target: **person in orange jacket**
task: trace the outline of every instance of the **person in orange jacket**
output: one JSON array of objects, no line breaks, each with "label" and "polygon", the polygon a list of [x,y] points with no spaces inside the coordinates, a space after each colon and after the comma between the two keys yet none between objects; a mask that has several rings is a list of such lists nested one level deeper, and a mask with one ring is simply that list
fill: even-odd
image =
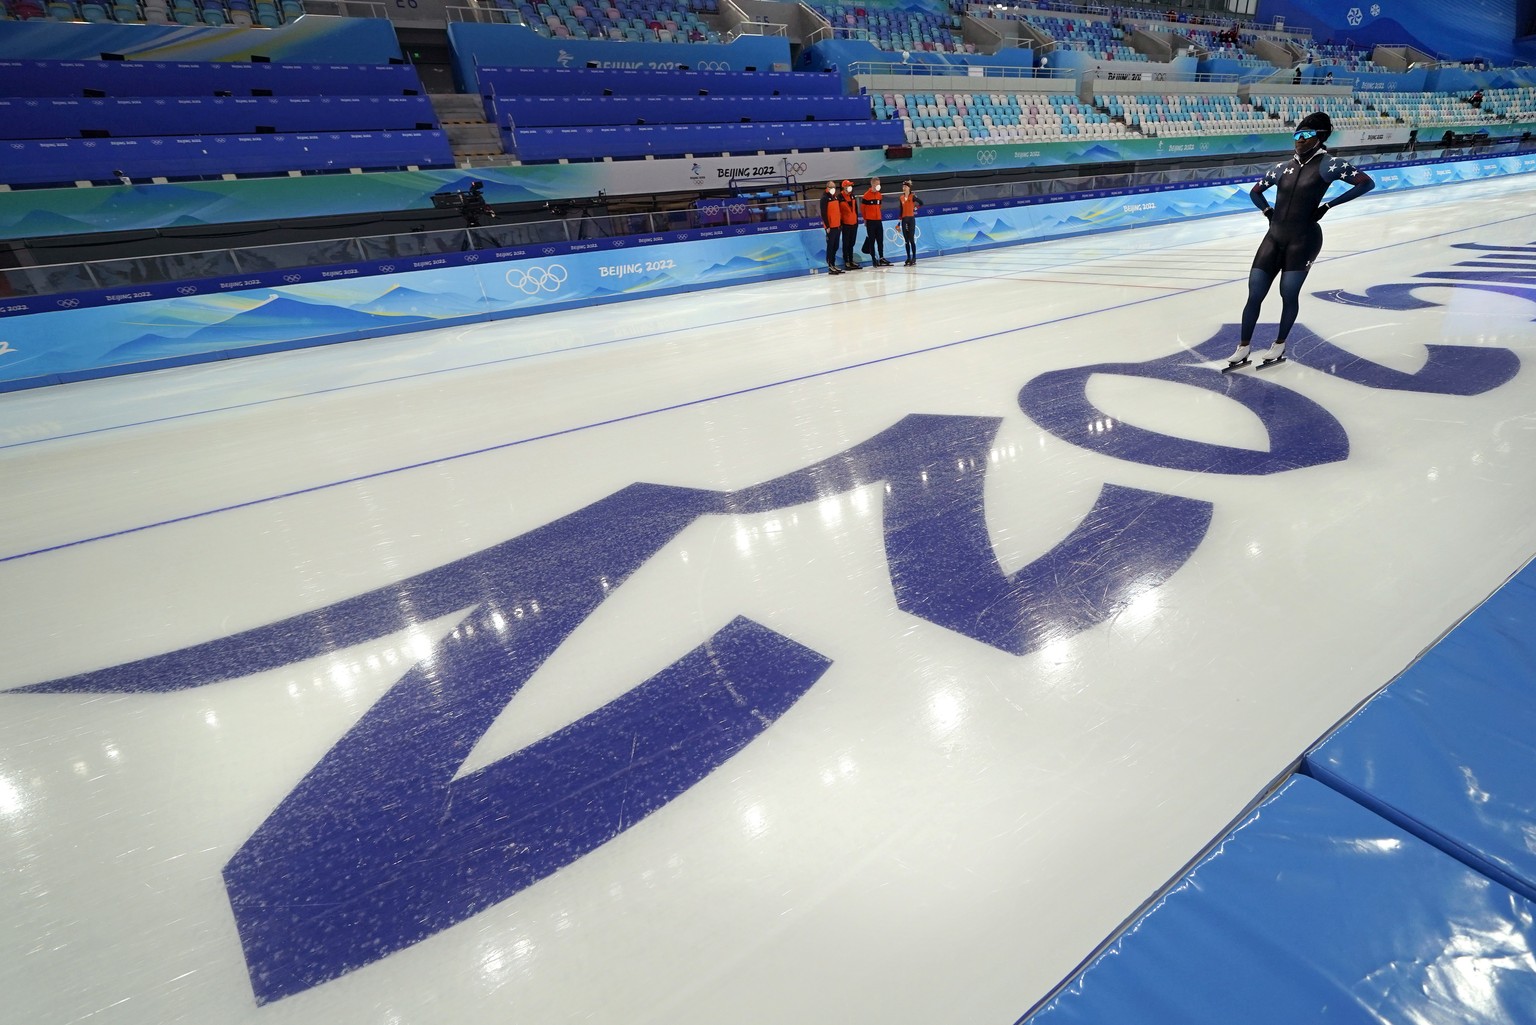
[{"label": "person in orange jacket", "polygon": [[851,180],[843,180],[840,199],[841,211],[841,227],[844,270],[856,270],[863,268],[856,260],[854,254],[859,219],[857,203],[853,191],[853,184]]},{"label": "person in orange jacket", "polygon": [[821,220],[826,234],[826,261],[829,274],[839,274],[843,273],[836,265],[836,257],[841,237],[842,209],[836,182],[829,179],[826,184],[826,190],[821,198],[820,205]]},{"label": "person in orange jacket", "polygon": [[885,259],[883,247],[884,235],[882,201],[883,202],[880,178],[870,178],[869,186],[861,198],[861,205],[866,231],[866,238],[863,248],[864,252],[870,255],[873,266],[891,266],[890,262]]},{"label": "person in orange jacket", "polygon": [[915,266],[917,259],[916,234],[916,209],[922,205],[922,201],[912,192],[912,182],[908,180],[902,183],[902,191],[899,197],[901,230],[905,245],[906,255],[904,266]]}]

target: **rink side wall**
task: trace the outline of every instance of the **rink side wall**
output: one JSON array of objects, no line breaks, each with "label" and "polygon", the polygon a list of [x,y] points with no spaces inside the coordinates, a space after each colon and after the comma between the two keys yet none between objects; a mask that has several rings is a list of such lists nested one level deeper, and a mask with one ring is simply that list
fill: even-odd
[{"label": "rink side wall", "polygon": [[[0,300],[0,392],[592,305],[815,273],[824,268],[825,235],[813,219],[380,261],[79,293]],[[1179,189],[1161,187],[925,208],[918,220],[919,258],[1252,211],[1247,180]],[[1417,188],[1536,171],[1536,154],[1389,166],[1372,170],[1381,190]],[[886,258],[899,262],[905,253],[895,219],[885,222]]]}]

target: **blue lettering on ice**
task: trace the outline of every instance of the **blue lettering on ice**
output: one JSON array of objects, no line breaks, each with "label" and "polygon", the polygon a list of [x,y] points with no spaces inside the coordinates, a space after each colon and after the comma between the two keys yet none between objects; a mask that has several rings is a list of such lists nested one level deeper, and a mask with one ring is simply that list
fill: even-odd
[{"label": "blue lettering on ice", "polygon": [[774,722],[819,678],[831,661],[749,620],[738,619],[705,644],[623,697],[528,749],[457,780],[454,772],[509,700],[549,656],[624,580],[700,516],[764,513],[883,482],[886,549],[898,603],[907,613],[1019,655],[1096,624],[1175,572],[1202,541],[1211,517],[1210,503],[1107,485],[1086,520],[1059,545],[1013,575],[1002,572],[988,538],[982,486],[999,419],[913,415],[849,451],[768,482],[727,493],[641,483],[502,544],[391,586],[271,625],[130,664],[24,688],[36,692],[134,692],[178,690],[274,669],[462,610],[468,629],[442,641],[377,703],[287,797],[226,866],[225,878],[258,1002],[289,996],[379,959],[502,901],[600,845],[687,790]]},{"label": "blue lettering on ice", "polygon": [[[1184,566],[1204,538],[1212,517],[1211,503],[1108,483],[1083,521],[1053,548],[1017,572],[1004,573],[993,550],[984,509],[984,481],[1000,419],[913,414],[851,449],[769,481],[729,493],[640,482],[508,541],[395,584],[266,626],[119,666],[21,688],[36,693],[167,692],[254,675],[455,614],[457,627],[406,673],[316,765],[226,864],[224,877],[258,1003],[296,994],[401,950],[518,893],[600,846],[684,793],[784,716],[830,667],[831,659],[742,616],[666,668],[595,712],[514,754],[455,779],[470,751],[515,694],[610,594],[700,517],[762,514],[882,483],[884,541],[895,600],[910,615],[1006,652],[1024,654],[1100,623]],[[1268,378],[1223,375],[1206,365],[1230,353],[1237,327],[1230,325],[1195,349],[1139,363],[1104,364],[1042,374],[1023,386],[1019,405],[1042,429],[1077,444],[1149,466],[1227,473],[1270,473],[1346,459],[1349,441],[1340,423],[1318,404]],[[1104,416],[1085,396],[1094,373],[1150,377],[1222,394],[1257,414],[1270,436],[1267,453],[1194,442],[1123,423],[1104,433],[1084,429]],[[1499,386],[1519,370],[1509,350],[1435,345],[1419,374],[1402,374],[1343,351],[1297,327],[1292,360],[1368,387],[1471,395]]]},{"label": "blue lettering on ice", "polygon": [[1419,274],[1420,281],[1387,283],[1372,286],[1362,295],[1340,290],[1332,290],[1315,293],[1318,297],[1343,304],[1398,311],[1432,308],[1440,304],[1417,297],[1415,290],[1432,287],[1470,289],[1508,295],[1536,304],[1536,245],[1502,246],[1464,242],[1453,247],[1461,250],[1481,252],[1486,255],[1457,264],[1472,270],[1431,271]]}]

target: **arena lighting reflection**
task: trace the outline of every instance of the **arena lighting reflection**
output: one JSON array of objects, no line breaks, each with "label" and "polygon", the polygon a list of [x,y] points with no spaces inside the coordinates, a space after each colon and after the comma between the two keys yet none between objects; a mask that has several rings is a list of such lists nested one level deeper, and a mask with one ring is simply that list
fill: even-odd
[{"label": "arena lighting reflection", "polygon": [[1507,972],[1527,973],[1536,968],[1536,960],[1524,937],[1511,923],[1493,920],[1493,928],[1479,931],[1470,922],[1464,930],[1454,933],[1436,958],[1426,966],[1423,988],[1433,1004],[1477,1012],[1476,1017],[1486,1020],[1516,1020],[1523,1014],[1516,1008],[1502,1006],[1501,983]]},{"label": "arena lighting reflection", "polygon": [[929,700],[929,711],[933,732],[940,737],[946,736],[961,726],[966,717],[966,709],[963,695],[959,691],[946,687],[934,693]]},{"label": "arena lighting reflection", "polygon": [[0,816],[18,816],[28,810],[29,805],[26,792],[6,776],[0,774]]}]

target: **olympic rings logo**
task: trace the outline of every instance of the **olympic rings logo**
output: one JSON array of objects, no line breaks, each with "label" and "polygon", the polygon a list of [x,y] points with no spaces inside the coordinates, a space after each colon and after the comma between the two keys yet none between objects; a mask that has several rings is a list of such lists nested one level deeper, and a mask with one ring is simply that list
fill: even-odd
[{"label": "olympic rings logo", "polygon": [[466,263],[477,263],[480,258],[478,254],[471,253],[465,255],[464,259]]},{"label": "olympic rings logo", "polygon": [[[886,229],[886,240],[892,243],[902,242],[905,240],[898,223]],[[922,230],[920,226],[915,223],[913,231],[913,239],[916,240],[922,237]]]},{"label": "olympic rings logo", "polygon": [[510,269],[505,273],[508,285],[530,296],[543,292],[555,293],[568,278],[568,272],[562,265],[553,264],[548,267],[533,266],[525,269],[516,267]]},{"label": "olympic rings logo", "polygon": [[293,273],[283,275],[283,282],[291,284],[298,283],[301,279],[301,275]]},{"label": "olympic rings logo", "polygon": [[379,266],[379,271],[382,273],[392,273],[397,268],[392,264],[384,264]]},{"label": "olympic rings logo", "polygon": [[786,159],[783,162],[783,169],[786,174],[796,175],[808,172],[808,163],[804,162],[791,162]]},{"label": "olympic rings logo", "polygon": [[198,290],[198,286],[188,285],[180,286],[176,289],[178,294],[185,296],[195,294]]},{"label": "olympic rings logo", "polygon": [[706,60],[701,61],[694,65],[696,70],[707,71],[727,71],[731,70],[730,62],[718,60]]},{"label": "olympic rings logo", "polygon": [[997,158],[997,152],[991,149],[978,151],[976,155],[977,164],[984,166],[988,166],[996,162]]},{"label": "olympic rings logo", "polygon": [[79,306],[79,299],[69,298],[67,299],[58,300],[56,304],[62,308],[69,309],[74,308]]}]

